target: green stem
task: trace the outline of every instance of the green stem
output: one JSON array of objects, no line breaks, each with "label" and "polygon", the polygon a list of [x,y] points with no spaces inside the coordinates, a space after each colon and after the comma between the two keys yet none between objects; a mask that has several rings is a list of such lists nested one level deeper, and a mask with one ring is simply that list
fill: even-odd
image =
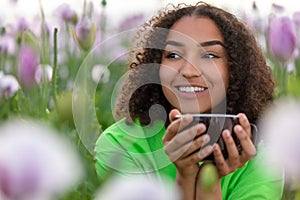
[{"label": "green stem", "polygon": [[54,54],[53,61],[53,67],[52,84],[53,98],[54,100],[55,106],[57,109],[57,72],[58,68],[57,61],[57,35],[58,29],[56,28],[54,28],[54,45],[53,50]]},{"label": "green stem", "polygon": [[280,74],[279,81],[280,92],[280,96],[283,96],[287,94],[287,80],[288,82],[287,77],[288,73],[287,72],[287,66],[284,64],[282,62],[279,70]]}]

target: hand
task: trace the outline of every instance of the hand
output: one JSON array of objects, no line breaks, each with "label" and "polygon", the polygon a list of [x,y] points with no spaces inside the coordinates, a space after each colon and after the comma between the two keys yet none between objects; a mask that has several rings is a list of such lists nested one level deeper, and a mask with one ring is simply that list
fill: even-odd
[{"label": "hand", "polygon": [[181,113],[175,109],[170,112],[169,117],[171,122],[167,129],[165,134],[163,138],[164,149],[166,154],[168,155],[170,159],[175,165],[179,174],[184,177],[196,177],[200,168],[198,163],[201,161],[212,152],[212,146],[207,146],[204,148],[200,148],[208,143],[210,139],[208,134],[203,134],[206,130],[205,125],[201,123],[193,126],[180,132],[181,129],[185,127],[191,123],[193,119],[191,115],[184,115],[182,118],[174,120],[176,115]]},{"label": "hand", "polygon": [[251,127],[249,122],[245,114],[242,113],[238,114],[239,120],[239,124],[234,126],[234,132],[240,142],[242,149],[242,151],[239,155],[238,149],[233,139],[229,130],[225,130],[221,133],[224,140],[228,153],[228,159],[225,160],[223,156],[219,144],[214,144],[213,148],[213,152],[217,169],[219,174],[220,178],[232,172],[241,167],[249,160],[256,155],[256,149],[254,145],[251,140]]}]

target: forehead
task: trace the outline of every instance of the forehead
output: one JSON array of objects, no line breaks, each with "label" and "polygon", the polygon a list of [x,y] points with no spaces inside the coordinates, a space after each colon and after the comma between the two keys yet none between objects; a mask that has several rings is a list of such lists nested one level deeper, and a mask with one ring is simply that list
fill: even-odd
[{"label": "forehead", "polygon": [[211,40],[218,40],[222,42],[224,42],[223,36],[222,35],[220,31],[214,21],[207,17],[189,16],[184,16],[176,22],[175,22],[171,28],[167,38],[168,39],[189,38],[196,41],[197,42],[201,42]]}]

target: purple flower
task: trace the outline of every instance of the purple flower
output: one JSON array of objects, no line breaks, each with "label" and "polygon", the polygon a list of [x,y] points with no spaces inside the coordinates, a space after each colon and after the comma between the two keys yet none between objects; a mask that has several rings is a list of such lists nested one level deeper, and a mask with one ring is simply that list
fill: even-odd
[{"label": "purple flower", "polygon": [[272,55],[275,58],[282,62],[286,62],[291,58],[293,54],[297,44],[296,37],[296,32],[295,27],[292,21],[289,17],[280,17],[276,18],[272,18],[270,21],[269,27],[268,40],[270,51]]},{"label": "purple flower", "polygon": [[0,50],[0,54],[5,54],[14,55],[16,51],[16,47],[15,38],[14,40],[13,36],[7,34],[2,37],[0,37],[0,45],[1,49]]},{"label": "purple flower", "polygon": [[74,37],[82,49],[87,50],[88,50],[93,46],[95,38],[95,26],[88,18],[84,17],[84,18],[80,20],[80,21],[76,26],[76,30],[72,32]]},{"label": "purple flower", "polygon": [[3,96],[5,98],[9,98],[13,96],[19,89],[19,84],[17,80],[14,76],[10,75],[4,75],[0,70],[0,100]]},{"label": "purple flower", "polygon": [[272,5],[272,9],[276,12],[283,12],[285,9],[285,7],[281,5],[274,3]]},{"label": "purple flower", "polygon": [[57,195],[76,185],[83,175],[82,166],[79,158],[75,149],[66,139],[53,130],[43,124],[37,122],[24,119],[7,121],[1,124],[0,131],[0,199],[6,199],[11,200],[15,199],[24,200],[38,200],[53,199]]},{"label": "purple flower", "polygon": [[35,81],[35,74],[37,67],[39,63],[39,56],[36,51],[32,48],[28,46],[23,46],[20,51],[19,58],[19,73],[21,84],[25,89],[29,89],[34,85]]},{"label": "purple flower", "polygon": [[262,167],[268,170],[272,170],[272,169],[264,167],[264,163],[265,164],[272,166],[274,171],[280,173],[282,172],[277,170],[285,169],[286,173],[286,177],[289,181],[292,179],[300,181],[300,148],[299,144],[300,138],[300,125],[299,121],[300,115],[300,102],[295,100],[289,99],[281,99],[271,106],[264,115],[263,120],[260,125],[259,129],[263,136],[265,147],[265,159]]},{"label": "purple flower", "polygon": [[72,9],[71,9],[70,5],[64,3],[60,7],[59,5],[58,12],[59,14],[61,19],[66,22],[67,22],[71,23],[76,24],[78,19],[76,12]]},{"label": "purple flower", "polygon": [[20,31],[24,31],[24,30],[28,29],[29,26],[28,23],[24,17],[20,17],[22,18],[19,18],[17,25],[17,30]]},{"label": "purple flower", "polygon": [[142,23],[144,19],[144,15],[142,14],[138,14],[134,15],[124,19],[120,24],[118,29],[119,29],[120,32],[125,31],[130,29],[135,28]]},{"label": "purple flower", "polygon": [[296,12],[294,12],[293,15],[293,20],[296,26],[299,27],[300,27],[300,11]]}]

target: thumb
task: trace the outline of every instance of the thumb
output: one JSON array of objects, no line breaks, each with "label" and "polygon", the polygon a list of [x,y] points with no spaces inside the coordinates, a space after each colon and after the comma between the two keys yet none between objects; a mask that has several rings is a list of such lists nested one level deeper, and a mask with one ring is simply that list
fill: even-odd
[{"label": "thumb", "polygon": [[170,122],[174,121],[176,118],[176,116],[181,114],[179,110],[177,109],[172,109],[169,114],[169,118]]}]

